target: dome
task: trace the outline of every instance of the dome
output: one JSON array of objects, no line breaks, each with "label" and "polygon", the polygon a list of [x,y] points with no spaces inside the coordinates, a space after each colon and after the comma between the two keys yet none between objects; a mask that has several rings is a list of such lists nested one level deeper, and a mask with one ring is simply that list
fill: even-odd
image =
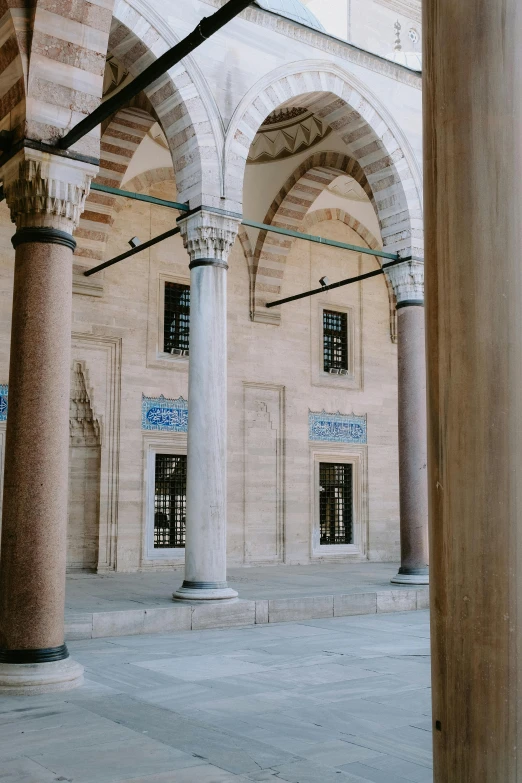
[{"label": "dome", "polygon": [[324,32],[324,28],[314,15],[298,0],[256,0],[257,5],[264,9],[293,20],[311,28]]}]

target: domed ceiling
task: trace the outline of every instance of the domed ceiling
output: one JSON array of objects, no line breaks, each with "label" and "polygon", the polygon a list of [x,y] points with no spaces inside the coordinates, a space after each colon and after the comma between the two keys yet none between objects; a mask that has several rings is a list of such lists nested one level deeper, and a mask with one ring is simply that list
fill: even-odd
[{"label": "domed ceiling", "polygon": [[314,29],[324,32],[324,28],[315,16],[298,0],[256,0],[257,4],[264,9],[288,18]]}]

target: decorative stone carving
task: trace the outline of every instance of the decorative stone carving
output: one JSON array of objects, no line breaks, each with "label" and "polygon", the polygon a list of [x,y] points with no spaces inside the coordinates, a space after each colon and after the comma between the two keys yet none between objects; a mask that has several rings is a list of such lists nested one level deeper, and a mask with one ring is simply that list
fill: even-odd
[{"label": "decorative stone carving", "polygon": [[348,443],[364,445],[367,443],[367,416],[344,415],[339,412],[335,414],[326,413],[324,410],[320,413],[309,412],[309,440],[314,441]]},{"label": "decorative stone carving", "polygon": [[90,187],[91,180],[96,176],[98,168],[91,164],[27,148],[22,150],[7,162],[0,173],[3,180],[5,197],[11,213],[11,218],[18,228],[51,227],[71,234],[78,225]]},{"label": "decorative stone carving", "polygon": [[142,400],[142,429],[149,431],[162,431],[182,433],[187,433],[188,429],[188,402],[182,396],[175,400],[166,398],[162,395],[158,398],[147,397],[143,395]]},{"label": "decorative stone carving", "polygon": [[424,301],[424,263],[419,261],[408,261],[401,264],[399,264],[386,270],[385,273],[392,286],[396,299],[398,305],[404,302],[411,301]]},{"label": "decorative stone carving", "polygon": [[71,443],[76,444],[80,443],[88,446],[101,445],[101,428],[99,420],[95,416],[87,386],[85,363],[74,361],[72,369],[70,407],[70,416],[69,420]]},{"label": "decorative stone carving", "polygon": [[204,259],[211,259],[226,264],[229,253],[236,239],[241,221],[241,217],[230,215],[225,216],[203,209],[177,222],[180,227],[185,248],[189,254],[191,263]]},{"label": "decorative stone carving", "polygon": [[[305,109],[295,108],[287,108],[275,112],[268,117],[260,128],[253,141],[250,149],[248,159],[249,163],[260,163],[285,158],[311,148],[329,135],[331,128],[311,112]],[[304,112],[304,116],[300,115]]]}]

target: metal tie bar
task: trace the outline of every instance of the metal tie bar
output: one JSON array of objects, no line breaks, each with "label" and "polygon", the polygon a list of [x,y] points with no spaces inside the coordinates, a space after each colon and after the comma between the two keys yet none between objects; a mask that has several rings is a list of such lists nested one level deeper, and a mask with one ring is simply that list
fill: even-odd
[{"label": "metal tie bar", "polygon": [[90,187],[91,191],[95,191],[117,196],[125,197],[131,199],[145,202],[181,211],[189,211],[189,207],[187,204],[161,199],[144,194],[137,193],[124,190],[121,189],[98,184],[93,182]]},{"label": "metal tie bar", "polygon": [[68,149],[102,122],[124,106],[140,92],[162,76],[250,5],[253,0],[230,0],[225,5],[209,17],[204,17],[194,30],[188,36],[162,55],[125,87],[103,103],[74,127],[59,141],[57,146],[62,149]]},{"label": "metal tie bar", "polygon": [[145,242],[130,250],[99,265],[84,272],[84,276],[90,276],[104,269],[117,263],[159,243],[175,235],[180,233],[180,228],[176,227],[146,242]]},{"label": "metal tie bar", "polygon": [[[395,254],[340,242],[279,227],[244,219],[241,224],[264,231],[302,240],[387,259],[397,262],[411,260],[411,258],[401,258]],[[145,202],[187,213],[190,209],[187,204],[165,200],[129,191],[93,183],[91,189],[99,192]],[[170,237],[180,232],[178,228],[160,235],[140,245],[132,250],[120,255],[84,272],[84,276],[90,276]],[[320,290],[327,290],[325,287]],[[276,306],[272,304],[266,306]]]},{"label": "metal tie bar", "polygon": [[351,278],[345,279],[335,283],[326,286],[279,300],[267,303],[265,307],[270,308],[319,294],[328,291],[384,274],[387,269],[402,263],[413,260],[411,256],[403,258],[399,258],[389,263],[384,265],[379,269]]},{"label": "metal tie bar", "polygon": [[347,250],[352,250],[364,254],[394,260],[398,260],[398,254],[362,247],[323,238],[318,236],[305,234],[288,229],[247,220],[243,220],[242,224],[247,226],[265,231],[320,244]]}]

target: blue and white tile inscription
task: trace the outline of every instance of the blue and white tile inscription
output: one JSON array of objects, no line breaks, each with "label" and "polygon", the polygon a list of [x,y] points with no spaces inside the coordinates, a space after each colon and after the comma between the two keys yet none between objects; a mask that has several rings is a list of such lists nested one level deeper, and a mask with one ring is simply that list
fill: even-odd
[{"label": "blue and white tile inscription", "polygon": [[181,433],[187,433],[188,427],[188,401],[181,397],[175,400],[166,398],[162,395],[157,398],[153,398],[143,395],[142,400],[142,429],[150,431],[161,431]]},{"label": "blue and white tile inscription", "polygon": [[367,416],[344,415],[340,413],[332,414],[323,411],[320,413],[309,412],[309,440],[315,441],[360,444],[365,445],[367,442]]},{"label": "blue and white tile inscription", "polygon": [[0,422],[4,422],[7,420],[8,406],[8,385],[0,385]]}]

